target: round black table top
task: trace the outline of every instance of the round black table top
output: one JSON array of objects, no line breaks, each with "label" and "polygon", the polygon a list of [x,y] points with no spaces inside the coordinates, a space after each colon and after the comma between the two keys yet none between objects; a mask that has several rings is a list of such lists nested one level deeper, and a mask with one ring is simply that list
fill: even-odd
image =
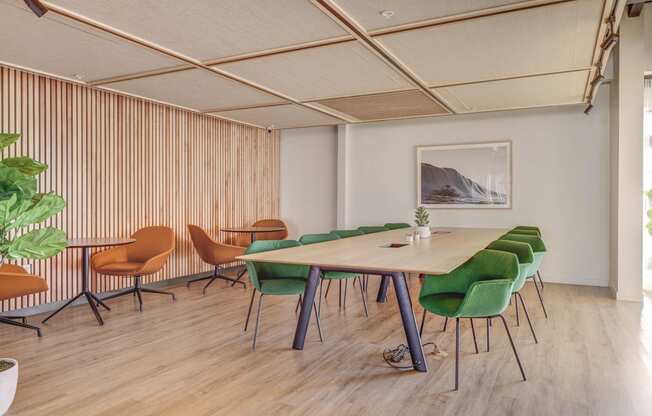
[{"label": "round black table top", "polygon": [[135,239],[131,238],[80,238],[76,239],[72,239],[68,240],[68,244],[67,248],[99,247],[114,246],[124,245],[132,243],[136,241]]}]

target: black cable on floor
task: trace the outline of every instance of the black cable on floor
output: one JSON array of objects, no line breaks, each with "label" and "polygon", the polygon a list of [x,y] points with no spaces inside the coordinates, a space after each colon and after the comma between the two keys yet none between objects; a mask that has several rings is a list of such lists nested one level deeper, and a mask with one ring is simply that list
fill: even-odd
[{"label": "black cable on floor", "polygon": [[[409,347],[404,344],[400,344],[395,348],[391,349],[385,349],[383,352],[383,358],[386,363],[393,368],[400,369],[413,369],[413,365],[397,365],[401,362],[408,358],[409,354]],[[423,348],[432,344],[433,350],[430,354],[436,355],[441,352],[437,346],[434,342],[429,342],[422,344]]]}]

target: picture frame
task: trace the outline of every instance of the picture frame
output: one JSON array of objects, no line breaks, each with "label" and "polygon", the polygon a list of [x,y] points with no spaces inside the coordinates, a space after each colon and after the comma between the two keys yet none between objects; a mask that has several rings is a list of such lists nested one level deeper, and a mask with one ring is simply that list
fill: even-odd
[{"label": "picture frame", "polygon": [[429,209],[512,209],[512,141],[504,141],[416,146],[417,172],[417,206],[423,206]]}]

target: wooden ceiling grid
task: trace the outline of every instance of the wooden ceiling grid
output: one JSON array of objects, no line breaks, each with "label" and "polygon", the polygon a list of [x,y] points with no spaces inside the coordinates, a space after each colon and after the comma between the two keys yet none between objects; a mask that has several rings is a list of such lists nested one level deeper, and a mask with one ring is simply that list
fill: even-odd
[{"label": "wooden ceiling grid", "polygon": [[[200,0],[186,4],[174,0],[145,1],[51,0],[39,2],[49,11],[40,20],[19,0],[0,0],[0,23],[19,21],[22,27],[36,26],[46,38],[71,37],[70,27],[85,33],[69,43],[53,46],[49,53],[88,51],[94,61],[70,60],[66,65],[50,63],[22,45],[24,51],[0,48],[0,62],[50,74],[100,88],[163,102],[260,127],[286,128],[490,111],[555,105],[590,104],[595,96],[625,5],[625,0],[478,0],[473,3],[448,0],[287,0],[267,2],[249,0]],[[0,42],[13,42],[10,34],[0,34]],[[70,68],[78,61],[82,62],[75,72]],[[141,50],[142,57],[134,56],[134,50]],[[110,58],[122,64],[110,66]]]}]

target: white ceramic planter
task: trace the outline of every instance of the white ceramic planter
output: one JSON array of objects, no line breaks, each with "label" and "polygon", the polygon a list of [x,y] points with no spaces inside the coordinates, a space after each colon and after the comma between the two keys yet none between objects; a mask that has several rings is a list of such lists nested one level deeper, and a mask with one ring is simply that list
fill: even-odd
[{"label": "white ceramic planter", "polygon": [[0,358],[0,361],[3,360],[14,362],[14,366],[7,370],[0,372],[0,415],[4,415],[7,411],[13,402],[16,390],[18,378],[18,362],[11,358]]},{"label": "white ceramic planter", "polygon": [[420,238],[429,238],[431,235],[431,231],[429,226],[418,226],[417,229],[418,235],[419,233]]}]

